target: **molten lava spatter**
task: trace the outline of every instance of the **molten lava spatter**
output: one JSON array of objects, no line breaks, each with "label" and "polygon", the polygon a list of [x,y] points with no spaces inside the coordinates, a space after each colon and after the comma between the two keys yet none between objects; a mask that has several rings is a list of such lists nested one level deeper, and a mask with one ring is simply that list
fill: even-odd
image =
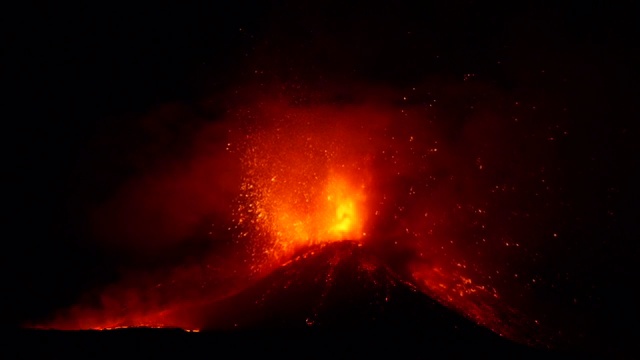
[{"label": "molten lava spatter", "polygon": [[[236,301],[241,293],[315,248],[346,240],[357,243],[376,260],[359,264],[364,269],[383,268],[394,274],[394,280],[380,287],[386,291],[389,287],[408,286],[422,292],[480,324],[508,338],[531,344],[545,343],[545,336],[531,336],[540,329],[539,319],[526,316],[519,310],[514,296],[504,296],[520,286],[518,276],[510,277],[509,264],[521,261],[527,253],[502,251],[502,243],[521,245],[509,239],[524,235],[528,228],[510,225],[529,214],[515,203],[507,212],[501,204],[507,204],[516,188],[505,183],[523,175],[516,170],[500,168],[499,159],[506,155],[483,144],[505,141],[494,128],[452,135],[446,124],[436,124],[428,107],[362,99],[345,104],[325,100],[300,104],[285,97],[262,96],[227,114],[224,143],[207,144],[206,150],[219,146],[225,156],[240,163],[241,173],[233,200],[228,203],[231,225],[223,225],[232,240],[229,246],[219,248],[197,264],[168,272],[149,273],[138,281],[124,281],[98,293],[99,301],[83,301],[46,326],[57,328],[111,328],[119,326],[165,326],[191,329],[235,327],[236,321],[240,324],[254,324],[258,319],[238,319],[226,315],[245,313],[260,316],[254,300]],[[328,246],[328,265],[347,253]],[[210,162],[193,164],[192,176],[197,177]],[[302,314],[299,321],[318,325],[315,314]],[[168,173],[157,182],[166,183],[185,174]],[[207,207],[194,196],[190,204],[201,210]],[[178,186],[169,196],[179,201],[180,190]],[[333,280],[327,280],[325,291],[333,291]],[[222,233],[209,231],[213,243]],[[265,289],[265,294],[280,291],[278,287]],[[480,134],[484,139],[474,146]],[[287,285],[291,279],[278,279]]]},{"label": "molten lava spatter", "polygon": [[272,106],[262,110],[260,120],[276,118],[273,122],[260,123],[247,135],[245,143],[240,145],[244,152],[242,158],[245,172],[236,214],[242,242],[251,243],[253,260],[256,266],[265,262],[283,263],[294,252],[306,246],[343,240],[359,240],[365,236],[367,210],[367,193],[370,189],[369,169],[366,168],[365,159],[354,157],[359,151],[349,143],[352,134],[346,134],[335,115],[321,109],[314,113],[299,111],[282,112],[287,106],[276,107]]}]

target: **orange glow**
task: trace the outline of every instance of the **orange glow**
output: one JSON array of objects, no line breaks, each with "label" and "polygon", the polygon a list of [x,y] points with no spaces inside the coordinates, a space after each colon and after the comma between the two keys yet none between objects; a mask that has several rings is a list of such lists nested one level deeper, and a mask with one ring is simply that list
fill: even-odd
[{"label": "orange glow", "polygon": [[252,244],[255,270],[260,271],[280,264],[302,247],[344,240],[360,241],[364,237],[367,215],[367,193],[370,187],[369,172],[365,159],[359,152],[366,149],[353,144],[353,130],[346,131],[344,118],[321,108],[311,113],[285,107],[264,107],[262,118],[278,119],[270,123],[262,124],[247,135],[242,156],[245,175],[235,216],[242,231],[240,237]]},{"label": "orange glow", "polygon": [[[284,192],[271,192],[261,200],[264,204],[257,216],[258,220],[265,219],[265,226],[270,230],[276,241],[274,251],[281,251],[283,255],[304,246],[343,240],[357,240],[362,237],[363,217],[362,211],[364,199],[363,187],[354,186],[342,178],[333,176],[323,181],[318,181],[320,186],[324,185],[321,191],[314,189],[305,189],[310,183],[297,190],[306,200],[301,204],[296,197],[296,190],[292,193]],[[316,196],[309,196],[312,192]]]},{"label": "orange glow", "polygon": [[[137,278],[123,271],[123,279],[84,298],[76,305],[56,315],[47,327],[62,329],[105,329],[121,327],[179,327],[184,329],[235,328],[235,323],[226,321],[226,313],[242,314],[258,303],[240,304],[233,298],[277,270],[341,241],[354,241],[400,276],[403,284],[411,286],[498,333],[512,339],[530,339],[539,326],[531,327],[511,305],[505,293],[506,285],[487,275],[492,268],[478,255],[471,254],[473,237],[468,224],[490,231],[485,200],[464,171],[450,173],[447,163],[464,161],[448,153],[438,137],[439,133],[418,110],[397,112],[383,104],[357,105],[299,105],[273,98],[261,99],[229,114],[223,132],[217,127],[212,132],[225,143],[207,144],[188,166],[152,177],[127,191],[113,211],[124,210],[127,226],[114,226],[133,230],[127,240],[140,237],[145,245],[152,245],[158,234],[168,236],[163,228],[178,229],[166,243],[178,242],[209,210],[214,214],[206,225],[213,246],[210,255],[167,271],[145,272]],[[364,271],[373,272],[377,265],[364,262],[358,266]],[[460,259],[469,259],[470,266],[458,263]],[[220,190],[230,188],[233,182],[233,195]],[[144,211],[163,216],[140,216]],[[158,194],[167,201],[153,201]],[[226,181],[213,181],[220,174]],[[143,231],[154,226],[159,227],[150,232]],[[338,251],[332,259],[342,256]]]},{"label": "orange glow", "polygon": [[330,239],[359,239],[362,235],[362,227],[363,223],[361,210],[358,206],[364,201],[364,194],[358,189],[350,189],[348,183],[340,179],[331,179],[327,189],[327,223],[329,224],[327,238]]}]

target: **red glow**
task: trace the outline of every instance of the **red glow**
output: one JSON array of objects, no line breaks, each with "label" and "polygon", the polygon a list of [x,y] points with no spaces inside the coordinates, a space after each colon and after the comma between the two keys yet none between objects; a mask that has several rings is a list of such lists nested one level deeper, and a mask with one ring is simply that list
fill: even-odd
[{"label": "red glow", "polygon": [[[213,129],[199,129],[191,158],[133,182],[114,200],[98,211],[97,233],[129,241],[122,248],[153,248],[155,236],[161,238],[163,246],[180,241],[206,213],[225,214],[232,220],[227,230],[234,235],[233,244],[209,256],[200,265],[190,265],[167,272],[134,276],[100,291],[97,301],[82,301],[44,326],[63,329],[103,329],[128,326],[173,327],[198,330],[202,325],[201,315],[206,307],[216,306],[277,268],[295,259],[295,254],[310,246],[346,240],[356,241],[390,263],[392,267],[420,290],[502,335],[524,342],[520,331],[529,321],[503,299],[500,286],[486,274],[493,269],[492,264],[464,246],[467,228],[485,225],[487,197],[481,172],[477,172],[475,160],[467,163],[456,149],[441,140],[444,129],[430,123],[430,114],[419,106],[400,106],[394,103],[365,100],[349,105],[337,105],[327,101],[302,106],[285,99],[259,96],[255,100],[231,113],[223,124]],[[471,147],[476,136],[486,136],[487,130],[479,130],[463,145]],[[207,134],[217,133],[217,138],[209,143]]]}]

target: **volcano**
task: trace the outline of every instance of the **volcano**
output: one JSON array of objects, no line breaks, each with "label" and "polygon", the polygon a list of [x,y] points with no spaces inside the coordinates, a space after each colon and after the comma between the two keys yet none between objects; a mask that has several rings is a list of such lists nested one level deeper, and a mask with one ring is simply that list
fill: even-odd
[{"label": "volcano", "polygon": [[202,309],[194,312],[202,315],[201,330],[231,330],[235,328],[263,330],[272,329],[345,329],[370,331],[376,329],[424,329],[427,333],[436,329],[430,336],[460,338],[470,335],[469,339],[477,337],[490,340],[498,335],[460,316],[418,290],[410,283],[405,281],[358,242],[343,241],[310,247],[294,255],[292,259],[248,288],[233,296],[204,305]]},{"label": "volcano", "polygon": [[130,344],[145,357],[175,353],[181,358],[195,350],[213,357],[242,352],[288,352],[297,357],[397,354],[406,351],[413,357],[434,356],[434,350],[476,357],[483,352],[518,356],[532,352],[582,352],[585,357],[638,358],[633,319],[639,301],[631,285],[637,283],[637,202],[638,134],[632,120],[639,118],[637,55],[637,23],[631,1],[554,4],[519,2],[492,5],[476,1],[407,2],[237,1],[200,4],[101,4],[81,6],[20,6],[10,11],[5,65],[10,96],[4,131],[7,222],[2,286],[3,320],[20,335],[22,347],[5,357],[63,358],[58,348],[92,357],[130,357]]},{"label": "volcano", "polygon": [[496,354],[515,356],[541,354],[541,350],[525,346],[506,339],[441,304],[406,281],[359,242],[342,241],[333,243],[311,246],[295,254],[292,259],[240,292],[228,297],[180,309],[184,318],[196,313],[199,319],[192,319],[191,323],[200,323],[201,331],[192,334],[181,329],[133,327],[102,331],[21,330],[22,340],[43,345],[37,348],[20,348],[19,355],[63,350],[94,356],[112,352],[117,353],[134,344],[137,349],[165,354],[170,350],[183,355],[192,351],[211,350],[238,353],[261,351],[304,355],[312,357],[341,353],[355,356],[374,355],[380,352],[424,354],[427,350],[459,355]]}]

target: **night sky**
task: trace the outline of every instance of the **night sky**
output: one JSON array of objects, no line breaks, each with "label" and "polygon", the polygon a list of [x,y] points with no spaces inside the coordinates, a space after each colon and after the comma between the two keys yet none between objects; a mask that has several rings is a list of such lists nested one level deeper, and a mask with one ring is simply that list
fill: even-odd
[{"label": "night sky", "polygon": [[[7,10],[3,76],[8,95],[3,119],[4,129],[7,227],[4,234],[3,317],[11,327],[48,322],[59,310],[76,305],[87,291],[119,283],[131,273],[161,274],[184,265],[257,249],[234,245],[250,237],[253,244],[270,222],[240,235],[209,228],[210,224],[252,218],[226,188],[254,185],[270,191],[245,191],[245,197],[266,203],[289,196],[269,183],[279,176],[306,182],[308,173],[291,172],[288,167],[308,163],[316,154],[302,149],[299,159],[287,155],[305,147],[336,149],[327,164],[354,164],[348,173],[369,186],[380,209],[368,205],[371,215],[383,217],[368,228],[371,248],[395,271],[428,290],[435,273],[426,272],[424,264],[437,265],[451,276],[455,262],[499,291],[505,302],[532,321],[540,319],[547,327],[539,341],[581,350],[589,349],[618,354],[628,351],[636,329],[637,194],[638,136],[634,122],[638,117],[638,8],[632,1],[544,3],[538,2],[493,5],[478,1],[441,1],[417,5],[400,2],[264,2],[236,1],[225,4],[173,5],[43,5]],[[239,157],[242,166],[222,156],[207,157],[207,144],[227,144],[228,130],[249,132],[254,140],[221,148],[223,153]],[[402,112],[406,119],[383,124],[385,115]],[[360,172],[360,152],[371,170],[371,179]],[[431,229],[436,241],[420,240]],[[394,236],[399,229],[417,240]],[[243,172],[242,182],[234,182],[236,172]],[[227,214],[225,203],[238,205]]]}]

